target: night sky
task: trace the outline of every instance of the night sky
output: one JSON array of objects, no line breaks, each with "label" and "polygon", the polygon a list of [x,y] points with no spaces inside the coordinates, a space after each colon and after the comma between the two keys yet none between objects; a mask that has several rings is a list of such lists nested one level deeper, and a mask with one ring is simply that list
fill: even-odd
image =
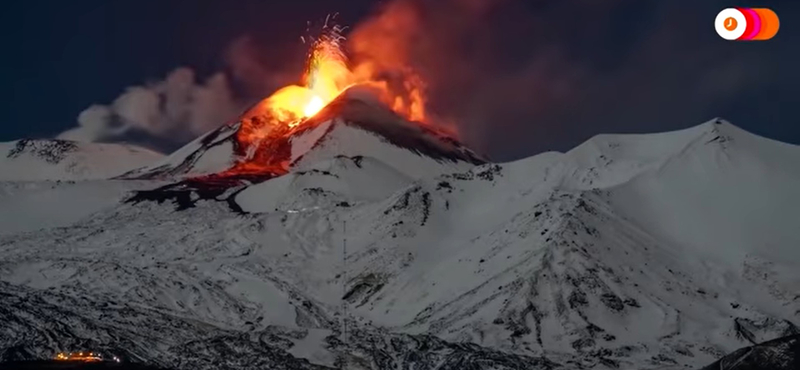
[{"label": "night sky", "polygon": [[[4,1],[1,18],[3,55],[0,142],[25,137],[50,138],[77,126],[79,114],[94,104],[110,105],[131,86],[183,86],[183,90],[203,89],[211,103],[198,107],[178,97],[173,109],[203,113],[206,121],[216,122],[299,77],[306,47],[298,39],[307,32],[307,20],[317,25],[330,13],[338,12],[338,22],[356,30],[382,29],[398,2],[413,10],[414,18],[383,37],[375,47],[393,48],[401,62],[411,65],[429,85],[429,108],[441,119],[455,124],[464,142],[494,159],[509,160],[549,150],[566,150],[598,133],[635,133],[664,131],[689,127],[720,116],[753,133],[800,145],[797,109],[800,104],[800,31],[800,1],[584,0],[402,0],[374,1],[292,0],[192,0],[38,1]],[[733,6],[771,7],[781,17],[781,29],[775,39],[764,42],[732,42],[723,40],[714,32],[713,21],[720,9]],[[96,139],[103,141],[127,141],[164,151],[172,150],[208,128],[211,123],[197,124],[167,112],[148,123],[126,122],[142,129]],[[119,103],[123,110],[135,105]],[[170,83],[159,82],[173,75]],[[103,124],[118,124],[112,118]]]}]

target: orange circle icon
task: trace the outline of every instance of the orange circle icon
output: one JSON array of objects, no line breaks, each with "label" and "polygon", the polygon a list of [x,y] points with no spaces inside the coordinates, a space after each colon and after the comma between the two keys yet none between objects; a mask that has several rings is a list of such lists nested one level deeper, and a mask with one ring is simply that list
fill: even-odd
[{"label": "orange circle icon", "polygon": [[729,31],[733,31],[737,28],[738,24],[737,20],[732,17],[729,17],[725,19],[724,24],[725,29]]},{"label": "orange circle icon", "polygon": [[770,9],[764,8],[755,8],[751,10],[756,12],[759,17],[761,21],[761,28],[757,34],[751,39],[756,40],[768,40],[774,37],[777,33],[780,26],[780,22],[778,17],[776,13]]}]

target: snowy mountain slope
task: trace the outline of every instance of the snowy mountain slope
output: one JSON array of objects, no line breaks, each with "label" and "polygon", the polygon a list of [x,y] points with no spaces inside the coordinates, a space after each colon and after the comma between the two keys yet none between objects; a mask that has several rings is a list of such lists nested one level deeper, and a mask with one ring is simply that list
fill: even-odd
[{"label": "snowy mountain slope", "polygon": [[130,191],[146,186],[153,186],[153,183],[144,184],[131,181],[114,181],[96,180],[74,181],[58,181],[50,181],[0,182],[0,234],[10,234],[71,225],[78,221],[104,209],[115,208],[124,200],[130,196]]},{"label": "snowy mountain slope", "polygon": [[[796,331],[798,297],[790,292],[798,292],[796,239],[792,225],[798,225],[797,214],[790,211],[800,198],[793,194],[798,173],[796,166],[777,167],[777,161],[770,161],[777,178],[719,166],[711,160],[704,162],[706,178],[699,177],[688,164],[674,166],[675,173],[665,174],[664,166],[647,166],[648,162],[671,164],[681,160],[687,151],[680,150],[661,160],[628,158],[640,173],[626,173],[626,185],[583,190],[585,177],[573,175],[591,173],[615,185],[619,170],[613,166],[589,168],[583,167],[593,159],[570,152],[559,161],[557,155],[520,161],[551,164],[540,172],[539,190],[531,188],[509,202],[509,191],[493,192],[490,188],[510,189],[502,174],[516,171],[494,167],[482,168],[462,178],[487,183],[487,187],[461,186],[464,181],[433,181],[425,187],[411,189],[411,199],[418,198],[416,206],[404,206],[414,211],[417,222],[435,225],[429,228],[453,238],[454,231],[476,230],[453,242],[452,252],[459,253],[471,242],[486,254],[479,258],[467,251],[455,266],[440,235],[429,237],[437,241],[437,256],[445,256],[442,267],[434,270],[429,264],[419,269],[429,276],[398,284],[402,289],[415,282],[435,282],[439,287],[435,295],[429,286],[423,295],[437,297],[455,296],[446,304],[473,317],[477,308],[489,307],[491,321],[500,311],[500,323],[507,322],[502,312],[528,312],[521,316],[534,315],[534,325],[526,325],[521,329],[540,335],[548,330],[544,321],[554,312],[563,317],[565,310],[557,306],[566,304],[587,324],[609,321],[606,312],[588,313],[572,306],[578,302],[599,307],[608,301],[621,310],[628,296],[641,301],[642,289],[634,286],[646,278],[654,282],[647,300],[669,302],[653,315],[640,317],[637,327],[656,321],[662,309],[679,313],[681,330],[691,330],[691,324],[707,324],[710,315],[704,309],[719,311],[715,331],[724,337],[744,335],[741,326],[751,326],[755,337]],[[687,131],[689,142],[704,142],[705,136],[713,139],[719,130],[739,130],[729,125],[708,123]],[[777,145],[784,164],[799,162],[797,148],[747,135],[737,141]],[[663,229],[667,222],[660,222],[661,208],[642,209],[649,202],[673,206],[664,216],[686,221],[685,228]],[[723,213],[696,198],[684,203],[685,190],[714,193],[713,201],[728,204]],[[501,262],[497,268],[492,261],[506,253],[505,257],[517,262],[521,255],[541,253],[523,266],[533,271],[521,271]],[[456,324],[452,309],[437,308],[441,303],[428,299],[427,312],[440,310],[445,330]],[[741,159],[755,161],[776,151],[750,146],[737,152]],[[709,302],[710,307],[697,308],[707,293],[719,297],[721,290],[742,300]],[[690,244],[685,231],[689,226],[706,227],[705,238],[695,238],[696,245]],[[727,264],[726,246],[755,257]],[[464,276],[445,281],[433,279],[451,271],[466,271],[465,265],[475,268]],[[543,186],[554,173],[568,173],[554,189]],[[554,293],[552,287],[588,281],[586,286]],[[569,338],[558,332],[539,346],[552,345]],[[547,307],[539,296],[543,291],[555,296],[554,307]],[[653,182],[659,185],[647,189],[638,181],[650,177],[665,176]],[[703,249],[712,247],[720,254],[701,260]],[[502,292],[508,285],[527,284],[522,291]],[[742,202],[743,194],[754,194],[760,202]],[[753,242],[758,236],[773,244],[772,248]],[[719,188],[737,189],[738,184],[747,184],[740,191],[719,192]],[[512,305],[527,290],[534,296]],[[535,263],[546,263],[551,257],[560,262],[536,268]],[[437,212],[449,212],[442,223],[437,223]],[[393,293],[383,281],[382,292],[391,297]],[[418,246],[420,236],[414,235],[409,245]],[[486,336],[492,330],[481,328],[476,335]],[[675,280],[676,273],[681,277],[676,284],[658,285]],[[670,195],[660,192],[664,188],[678,190]],[[735,238],[717,237],[721,233],[733,233]],[[470,286],[458,288],[471,278],[475,282]],[[692,323],[687,318],[699,317],[702,322]],[[423,323],[430,322],[430,313],[425,313]],[[464,336],[462,326],[452,332]],[[693,334],[704,334],[709,327],[704,327]],[[572,267],[559,272],[558,264]],[[625,193],[637,185],[637,194]],[[583,346],[584,342],[571,342],[572,347]],[[431,263],[429,252],[421,260]],[[469,204],[466,209],[458,204],[466,200]],[[501,308],[491,306],[502,299]],[[596,255],[598,246],[607,250]],[[486,194],[500,194],[499,200]],[[680,297],[693,297],[690,303]],[[771,297],[759,293],[769,290]],[[631,137],[616,137],[619,142]],[[730,244],[738,236],[739,244]],[[530,284],[531,277],[540,284]],[[613,333],[618,339],[625,334]],[[743,222],[741,215],[751,217]],[[419,303],[419,297],[408,298]],[[587,320],[593,314],[599,319]],[[477,299],[473,306],[466,303]]]},{"label": "snowy mountain slope", "polygon": [[138,147],[120,144],[81,143],[63,140],[39,140],[26,139],[10,142],[0,143],[0,181],[84,180],[95,179],[104,179],[119,175],[133,169],[146,166],[161,158],[160,154]]},{"label": "snowy mountain slope", "polygon": [[330,104],[317,115],[309,120],[319,122],[313,130],[321,134],[307,136],[320,138],[305,143],[306,150],[293,148],[291,166],[301,168],[305,165],[340,155],[351,156],[370,156],[412,177],[420,177],[443,172],[470,169],[473,165],[485,163],[485,160],[449,136],[425,125],[406,121],[378,104],[364,99],[358,99],[357,91],[352,94],[345,94]]},{"label": "snowy mountain slope", "polygon": [[[0,355],[0,361],[26,360],[32,358],[48,358],[52,356],[51,350],[40,351],[44,348],[91,348],[95,351],[111,353],[128,362],[142,362],[161,367],[182,367],[200,369],[238,368],[242,365],[278,369],[331,369],[327,367],[311,364],[306,360],[292,356],[283,349],[292,343],[292,337],[306,337],[307,331],[298,334],[286,333],[271,328],[258,332],[251,332],[243,337],[241,333],[222,330],[195,320],[188,320],[151,308],[115,301],[109,297],[91,299],[84,295],[31,289],[23,286],[0,283],[4,305],[0,306],[0,317],[3,321],[6,332],[20,334],[16,337],[3,336],[4,351]],[[31,321],[30,316],[36,317],[40,323],[53,323],[42,327],[35,321]],[[118,318],[110,323],[107,317]],[[197,346],[200,342],[210,345]]]},{"label": "snowy mountain slope", "polygon": [[[449,164],[416,172],[416,163],[436,163],[437,151],[420,144],[398,146],[396,134],[380,133],[364,124],[325,119],[305,136],[291,136],[298,146],[287,173],[269,180],[240,177],[234,185],[211,175],[173,184],[115,181],[136,190],[126,200],[54,228],[11,230],[0,236],[0,292],[13,297],[38,297],[53,303],[47,312],[18,298],[13,310],[0,311],[0,320],[16,323],[0,338],[0,351],[6,359],[43,357],[86,340],[147,362],[180,368],[245,368],[257,365],[289,369],[329,367],[354,369],[415,368],[461,369],[698,368],[740,347],[798,332],[800,306],[795,227],[800,156],[798,148],[757,137],[726,123],[711,122],[679,132],[647,135],[601,135],[567,153],[546,153],[511,163],[484,165],[456,173]],[[146,328],[160,326],[179,328],[164,336]],[[153,317],[140,331],[136,317]],[[343,343],[342,322],[345,315],[349,333]],[[54,192],[67,184],[52,184]]]},{"label": "snowy mountain slope", "polygon": [[147,179],[170,178],[183,175],[201,175],[223,171],[233,166],[235,159],[234,151],[235,151],[233,138],[240,126],[240,122],[229,125],[224,125],[201,136],[178,150],[156,162],[144,168],[136,169],[121,175],[120,178],[142,178]]},{"label": "snowy mountain slope", "polygon": [[[573,190],[577,179],[560,177],[556,174],[587,173],[581,165],[588,158],[565,156],[555,154],[530,160],[539,170],[541,182],[514,197],[508,190],[523,187],[503,180],[501,167],[489,167],[464,175],[448,176],[412,187],[372,209],[364,207],[364,215],[351,221],[359,238],[350,242],[351,257],[347,262],[356,273],[349,296],[360,313],[376,324],[436,333],[453,340],[467,339],[481,344],[508,346],[517,352],[525,346],[538,350],[566,351],[575,349],[590,353],[605,348],[624,348],[624,358],[644,351],[654,365],[696,361],[701,363],[740,344],[742,338],[780,335],[796,331],[796,297],[783,295],[765,300],[757,293],[775,283],[747,281],[752,273],[735,266],[723,268],[695,260],[685,261],[685,254],[670,240],[662,241],[653,237],[654,226],[643,227],[616,213],[613,201],[624,197],[623,189]],[[689,140],[672,148],[670,156],[657,161],[647,158],[626,181],[660,171],[660,163],[669,163],[685,153],[681,148],[716,133],[713,122],[682,133]],[[785,248],[794,245],[791,224],[796,224],[791,216],[775,226],[774,207],[754,216],[774,225]],[[641,351],[648,341],[662,337],[664,351],[653,357],[652,350]],[[784,274],[772,277],[796,291],[798,286],[794,276],[784,269]],[[790,204],[798,199],[785,189],[778,194],[768,185],[758,190],[784,196]],[[518,261],[524,256],[521,268],[494,259],[499,256]],[[592,172],[611,178],[617,169],[598,168]],[[740,221],[734,216],[719,224],[738,229]],[[706,190],[726,186],[726,178],[717,178]],[[790,261],[797,256],[786,248],[781,259]],[[595,323],[617,321],[610,331]],[[641,282],[652,284],[646,292],[637,286]],[[787,306],[778,311],[763,302]],[[550,303],[540,298],[541,291],[552,297]],[[739,196],[731,193],[725,200],[735,202]],[[694,213],[693,206],[685,207],[684,214]],[[758,254],[759,245],[749,245],[750,250]],[[489,310],[475,323],[480,310]],[[677,333],[684,333],[679,340],[670,340]],[[741,209],[750,210],[751,204],[740,205]],[[623,311],[623,321],[613,318]],[[474,182],[491,184],[484,188]],[[718,299],[721,295],[735,299]]]},{"label": "snowy mountain slope", "polygon": [[[705,125],[706,130],[680,152],[661,164],[657,170],[649,172],[613,190],[618,208],[629,218],[651,230],[657,237],[667,239],[689,251],[723,263],[741,264],[745,254],[750,253],[796,265],[800,264],[800,253],[792,253],[797,249],[791,246],[800,244],[800,234],[786,232],[793,225],[800,225],[800,197],[792,195],[800,186],[800,172],[798,168],[800,148],[771,141],[751,135],[727,123]],[[692,209],[693,213],[687,214],[686,209]]]},{"label": "snowy mountain slope", "polygon": [[370,157],[354,157],[340,156],[330,160],[324,160],[316,163],[304,170],[296,170],[273,180],[250,186],[234,197],[246,212],[267,212],[278,210],[289,212],[316,207],[329,207],[344,202],[348,205],[382,200],[411,183],[413,179],[380,161]]},{"label": "snowy mountain slope", "polygon": [[[440,199],[426,191],[413,189],[403,215],[392,222],[391,237],[400,241],[387,243],[376,238],[362,254],[355,246],[349,266],[360,272],[350,284],[355,311],[376,323],[414,332],[431,332],[451,341],[468,341],[517,353],[576,352],[593,361],[627,366],[701,364],[739,345],[741,335],[782,335],[796,331],[796,316],[785,310],[778,315],[764,308],[761,298],[750,294],[764,287],[731,277],[725,286],[707,282],[705,270],[684,261],[680,255],[608,211],[603,192],[580,194],[554,193],[527,212],[518,213],[490,232],[458,235],[437,221],[437,214],[448,212]],[[755,323],[750,334],[738,327],[744,322]],[[424,222],[429,228],[403,227]],[[364,229],[374,228],[376,224],[365,224]],[[798,309],[797,302],[786,308]]]},{"label": "snowy mountain slope", "polygon": [[[131,210],[105,212],[95,219],[82,221],[72,229],[57,229],[44,233],[27,233],[14,240],[14,249],[2,241],[4,261],[0,268],[10,290],[27,289],[26,297],[57,294],[64,297],[45,308],[55,312],[44,314],[38,300],[31,300],[30,306],[18,302],[2,321],[19,323],[10,327],[13,333],[25,333],[24,352],[20,353],[18,335],[5,336],[6,358],[49,355],[53,348],[75,348],[77,340],[122,355],[128,359],[140,358],[159,365],[215,368],[233,349],[217,348],[216,340],[222,336],[224,346],[234,346],[236,352],[261,354],[259,361],[274,361],[269,368],[305,368],[293,363],[276,362],[289,351],[319,353],[339,349],[338,356],[349,352],[350,345],[334,344],[332,349],[324,349],[325,342],[300,351],[296,347],[315,331],[324,330],[336,335],[338,327],[335,319],[337,295],[313,297],[314,287],[326,284],[336,269],[322,249],[315,251],[311,240],[289,242],[296,247],[285,252],[279,239],[256,243],[245,237],[230,237],[273,226],[256,218],[242,220],[217,203],[185,210],[182,219],[174,220],[173,208],[144,203]],[[439,341],[426,358],[453,358],[436,362],[458,361],[463,364],[463,353],[474,355],[476,351],[499,358],[499,354],[487,349],[462,349]],[[363,329],[358,334],[366,342],[350,342],[361,349],[357,356],[379,356],[373,345],[388,346],[385,335]],[[272,339],[288,350],[265,347],[262,331],[283,333]],[[54,241],[58,247],[43,255],[36,245],[47,239]],[[284,275],[302,269],[307,277],[304,281],[285,280]],[[90,248],[81,241],[93,238],[105,247]],[[511,356],[496,361],[519,364],[525,359]],[[150,320],[144,329],[133,318],[143,315]],[[418,343],[422,340],[437,343],[435,339],[407,337],[406,341]],[[140,216],[142,211],[160,221],[153,223]],[[158,328],[179,327],[165,336]],[[50,329],[47,322],[61,322],[59,330]],[[108,225],[112,219],[116,227],[99,229],[96,224]],[[398,351],[394,356],[400,361],[409,354]],[[237,368],[252,366],[258,362],[243,362]],[[109,330],[126,341],[110,337]],[[186,354],[181,348],[191,346],[192,351]],[[307,258],[316,252],[323,258]],[[282,223],[277,216],[270,223]],[[507,369],[522,368],[515,366],[498,367]],[[144,233],[143,222],[150,231]],[[292,253],[281,258],[281,253]]]}]

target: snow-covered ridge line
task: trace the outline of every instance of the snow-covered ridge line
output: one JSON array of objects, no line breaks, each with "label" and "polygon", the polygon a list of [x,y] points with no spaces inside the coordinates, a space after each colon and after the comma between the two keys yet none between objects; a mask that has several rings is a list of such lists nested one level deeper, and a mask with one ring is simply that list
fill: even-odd
[{"label": "snow-covered ridge line", "polygon": [[30,181],[57,180],[70,181],[106,179],[134,169],[144,167],[160,159],[162,155],[143,148],[122,144],[85,143],[56,139],[24,139],[0,144],[0,181]]}]

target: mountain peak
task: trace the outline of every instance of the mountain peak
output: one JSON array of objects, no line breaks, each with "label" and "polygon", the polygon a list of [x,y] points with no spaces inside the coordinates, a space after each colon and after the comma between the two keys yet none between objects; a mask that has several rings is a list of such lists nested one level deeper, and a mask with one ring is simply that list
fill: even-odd
[{"label": "mountain peak", "polygon": [[22,139],[10,142],[0,143],[0,181],[16,181],[67,180],[71,181],[108,178],[132,169],[142,167],[160,159],[161,155],[143,148],[117,143],[88,143],[57,139]]},{"label": "mountain peak", "polygon": [[[332,123],[329,132],[335,129],[337,125],[346,125],[375,135],[385,143],[408,150],[420,156],[428,157],[440,162],[464,162],[474,164],[482,164],[488,161],[484,158],[476,154],[457,140],[454,133],[447,132],[435,126],[419,122],[408,121],[376,101],[370,99],[368,95],[360,94],[357,89],[346,91],[317,114],[300,124],[310,131],[326,122]],[[302,130],[295,134],[303,134]]]}]

